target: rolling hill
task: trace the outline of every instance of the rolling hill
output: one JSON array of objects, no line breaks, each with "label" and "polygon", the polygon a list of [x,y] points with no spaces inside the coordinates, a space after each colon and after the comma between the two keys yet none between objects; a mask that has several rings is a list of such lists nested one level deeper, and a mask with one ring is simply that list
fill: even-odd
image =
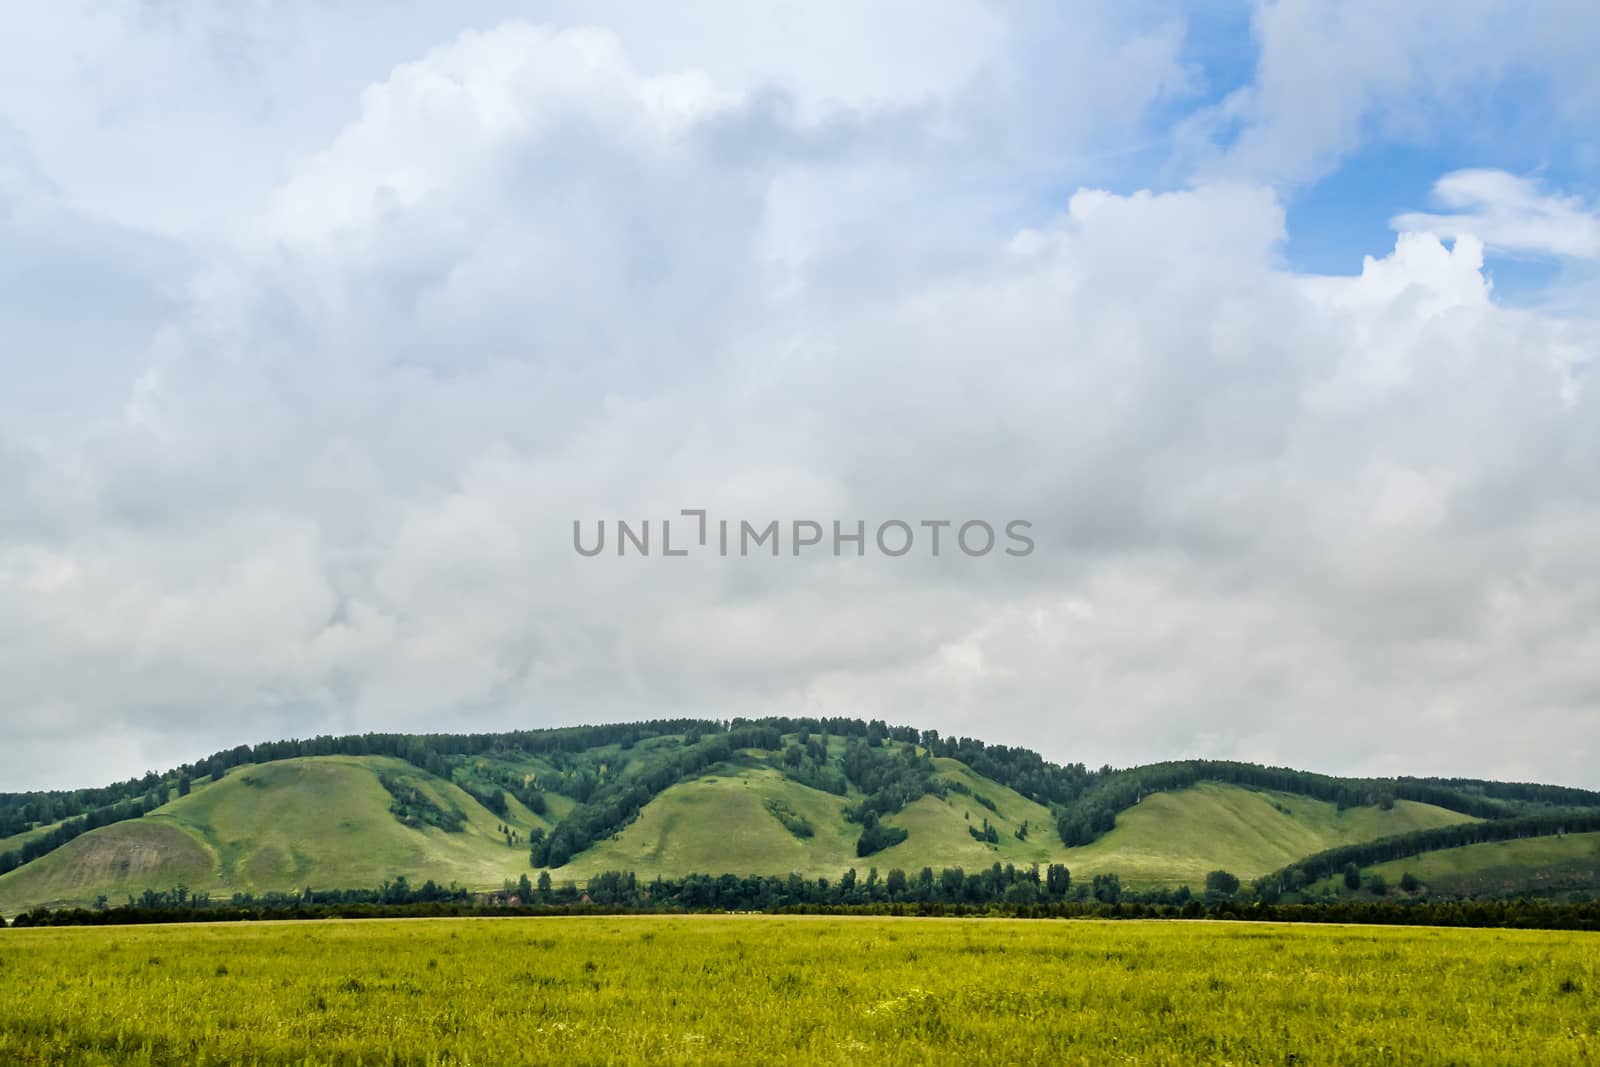
[{"label": "rolling hill", "polygon": [[[1376,874],[1393,890],[1408,872],[1421,882],[1424,891],[1436,895],[1471,897],[1517,893],[1543,896],[1577,891],[1600,892],[1600,831],[1473,844],[1428,852],[1412,858],[1390,861],[1361,869],[1364,883]],[[1339,892],[1340,882],[1330,878],[1318,887]]]},{"label": "rolling hill", "polygon": [[[458,787],[391,758],[330,756],[293,759],[241,768],[145,816],[94,830],[0,878],[0,912],[27,904],[93,901],[100,894],[118,902],[147,888],[186,887],[192,891],[216,893],[284,891],[307,886],[374,886],[397,875],[480,886],[498,885],[506,873],[526,865],[526,849],[510,847],[496,828],[508,820],[522,827],[547,824],[518,805],[505,820],[491,814]],[[404,825],[389,810],[392,799],[379,776],[397,774],[467,817],[460,832]]]},{"label": "rolling hill", "polygon": [[1341,810],[1331,802],[1282,792],[1249,790],[1222,783],[1206,782],[1175,792],[1153,794],[1119,818],[1117,827],[1093,844],[1064,851],[1065,861],[1073,870],[1117,872],[1125,884],[1136,886],[1187,884],[1198,889],[1208,872],[1222,868],[1246,879],[1258,877],[1304,856],[1333,847],[1471,820],[1471,816],[1430,805],[1402,800],[1386,811],[1376,806]]},{"label": "rolling hill", "polygon": [[[673,786],[645,806],[636,822],[553,873],[580,879],[605,870],[631,869],[641,875],[672,877],[710,871],[744,874],[784,874],[795,871],[811,876],[835,876],[851,866],[890,868],[986,867],[995,862],[1021,864],[1057,862],[1065,851],[1053,837],[1049,810],[949,759],[934,760],[941,779],[961,782],[974,793],[994,800],[997,810],[989,810],[965,794],[926,795],[908,805],[889,821],[908,830],[908,839],[862,860],[855,851],[861,828],[847,821],[842,813],[851,794],[841,797],[808,787],[754,762]],[[801,839],[785,829],[766,804],[775,799],[804,816],[814,828],[813,836]],[[981,825],[985,817],[1000,830],[996,844],[974,840],[967,828]],[[1029,842],[1016,839],[1015,831],[1025,820],[1040,830]]]},{"label": "rolling hill", "polygon": [[[491,890],[545,869],[559,883],[624,869],[645,878],[704,873],[836,877],[849,867],[907,870],[1065,864],[1078,884],[1114,872],[1131,889],[1202,888],[1207,872],[1222,869],[1248,881],[1331,849],[1479,822],[1569,811],[1600,818],[1600,796],[1554,787],[1408,779],[1355,780],[1237,764],[1183,763],[1115,771],[1049,764],[1031,752],[851,720],[764,720],[723,724],[683,721],[504,734],[325,738],[236,749],[172,772],[75,794],[0,794],[0,825],[14,828],[0,852],[0,915],[36,906],[85,905],[175,888],[216,896],[375,886],[398,877]],[[1403,866],[1441,892],[1510,891],[1594,867],[1593,834],[1569,834],[1441,850],[1374,869],[1396,882]]]}]

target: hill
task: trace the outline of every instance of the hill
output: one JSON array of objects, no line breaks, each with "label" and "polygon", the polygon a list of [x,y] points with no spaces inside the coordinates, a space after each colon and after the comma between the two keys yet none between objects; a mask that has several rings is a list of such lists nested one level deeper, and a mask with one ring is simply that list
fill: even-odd
[{"label": "hill", "polygon": [[[637,821],[552,873],[580,879],[605,870],[634,870],[642,876],[676,877],[691,873],[785,874],[795,871],[811,876],[834,877],[851,866],[918,870],[921,866],[981,868],[996,862],[1024,865],[1059,860],[1064,850],[1053,838],[1050,810],[950,759],[933,760],[940,781],[957,783],[968,791],[922,796],[887,820],[908,832],[907,840],[864,858],[855,848],[862,828],[844,818],[846,807],[862,798],[858,790],[837,796],[802,784],[754,761],[721,767],[717,772],[669,788],[644,807]],[[772,811],[774,802],[805,818],[814,831],[810,837],[796,837]],[[997,827],[996,843],[976,840],[968,830],[986,821]],[[1022,841],[1014,835],[1025,820],[1038,833]],[[995,803],[992,810],[973,798],[979,795]]]},{"label": "hill", "polygon": [[[677,877],[698,872],[834,876],[851,866],[917,870],[923,866],[980,869],[997,862],[1016,865],[1064,863],[1078,876],[1115,872],[1129,887],[1182,886],[1198,890],[1211,870],[1226,869],[1245,879],[1265,874],[1300,857],[1339,845],[1470,820],[1469,816],[1424,804],[1402,801],[1386,812],[1376,807],[1340,811],[1330,802],[1212,782],[1151,796],[1121,817],[1115,829],[1089,846],[1067,849],[1054,833],[1050,810],[951,761],[939,760],[941,775],[966,784],[973,792],[921,797],[890,820],[909,831],[907,840],[862,860],[854,851],[859,828],[844,820],[839,799],[790,781],[768,768],[733,769],[670,788],[645,807],[637,821],[553,874],[580,880],[605,870],[632,870],[643,876]],[[774,830],[780,825],[766,804],[774,798],[805,815],[816,829],[813,838],[801,839]],[[1000,831],[994,844],[975,839],[968,830],[986,820]],[[1032,828],[1027,841],[1015,836],[1024,821]],[[994,810],[976,802],[973,795],[994,801]]]},{"label": "hill", "polygon": [[1278,791],[1254,791],[1222,783],[1206,782],[1179,791],[1153,794],[1121,816],[1115,829],[1089,845],[1064,851],[1065,861],[1072,870],[1117,872],[1125,884],[1138,886],[1186,884],[1198,889],[1209,871],[1224,869],[1244,879],[1256,878],[1307,855],[1342,845],[1468,821],[1473,817],[1431,805],[1401,800],[1387,811],[1378,806],[1342,809],[1330,802]]},{"label": "hill", "polygon": [[[1077,884],[1114,872],[1129,889],[1201,888],[1208,871],[1226,870],[1246,881],[1341,848],[1391,840],[1424,842],[1408,852],[1372,853],[1374,860],[1463,843],[1455,828],[1477,823],[1520,837],[1600,817],[1600,796],[1579,789],[1463,780],[1347,779],[1245,764],[1193,761],[1118,770],[1051,764],[1030,751],[853,719],[711,722],[685,720],[479,735],[366,735],[244,746],[171,771],[102,788],[45,794],[1,794],[0,914],[42,904],[113,902],[179,886],[216,896],[373,887],[400,877],[490,891],[545,870],[558,882],[580,882],[607,870],[630,870],[645,878],[703,873],[837,878],[845,870],[1066,865]],[[1512,850],[1492,884],[1535,884],[1545,852]]]},{"label": "hill", "polygon": [[[526,869],[526,849],[510,847],[497,828],[508,820],[491,814],[460,788],[390,757],[305,757],[241,768],[144,816],[94,830],[0,878],[0,913],[28,905],[91,902],[101,894],[118,903],[147,889],[183,885],[192,892],[213,893],[286,891],[298,888],[375,886],[398,875],[481,886],[498,885],[508,872]],[[394,799],[380,780],[387,773],[414,785],[438,805],[463,813],[464,828],[452,834],[433,826],[407,827],[389,810]],[[522,829],[547,823],[518,806],[507,818]]]},{"label": "hill", "polygon": [[[1455,897],[1495,896],[1513,893],[1547,896],[1578,892],[1592,894],[1600,889],[1600,831],[1474,844],[1424,853],[1419,856],[1376,864],[1362,869],[1363,884],[1370,884],[1373,875],[1380,876],[1392,892],[1408,873],[1420,881],[1425,893]],[[1340,892],[1341,882],[1331,878],[1317,887]]]}]

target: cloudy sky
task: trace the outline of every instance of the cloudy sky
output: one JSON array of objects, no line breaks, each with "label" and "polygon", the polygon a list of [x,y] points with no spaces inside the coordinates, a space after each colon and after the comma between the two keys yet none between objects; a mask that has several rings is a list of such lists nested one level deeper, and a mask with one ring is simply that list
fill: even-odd
[{"label": "cloudy sky", "polygon": [[[1060,761],[1125,764],[1193,754],[1349,773],[1451,773],[1600,785],[1600,66],[1600,6],[1569,0],[1308,3],[874,3],[272,3],[60,2],[0,7],[0,790],[94,784],[258,739],[370,730],[475,730],[667,715],[844,714],[1029,745]],[[689,507],[734,520],[1030,520],[1037,547],[1030,556],[581,558],[572,549],[572,520],[661,519]]]}]

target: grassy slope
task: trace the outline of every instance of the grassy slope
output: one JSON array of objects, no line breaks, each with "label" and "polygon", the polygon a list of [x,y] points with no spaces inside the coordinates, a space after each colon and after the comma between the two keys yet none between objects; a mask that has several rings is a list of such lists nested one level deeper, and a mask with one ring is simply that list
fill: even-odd
[{"label": "grassy slope", "polygon": [[[904,842],[855,864],[864,868],[874,865],[882,869],[901,867],[911,873],[923,867],[962,867],[970,872],[998,863],[1023,866],[1033,863],[1045,864],[1059,859],[1062,850],[1048,809],[993,781],[980,776],[956,760],[936,759],[941,778],[962,782],[975,794],[981,794],[994,802],[998,811],[991,811],[971,796],[950,791],[944,799],[926,795],[886,821],[910,830],[910,837]],[[998,829],[999,843],[992,844],[974,839],[967,828],[981,828],[985,818]],[[1029,840],[1019,841],[1013,834],[1025,820],[1029,823]]]},{"label": "grassy slope", "polygon": [[[500,820],[455,787],[399,761],[380,757],[331,756],[299,759],[237,769],[218,782],[168,804],[145,818],[100,828],[0,879],[0,912],[11,913],[25,905],[91,901],[102,892],[116,902],[149,888],[166,889],[179,884],[216,894],[315,887],[371,887],[398,874],[481,887],[494,886],[526,869],[526,851],[507,846],[495,829]],[[439,801],[453,805],[467,815],[468,826],[461,834],[407,828],[388,812],[390,797],[377,778],[385,768],[419,781]]]},{"label": "grassy slope", "polygon": [[[993,864],[1066,862],[1077,877],[1115,871],[1130,886],[1202,884],[1208,871],[1225,868],[1244,878],[1259,876],[1295,859],[1337,845],[1466,820],[1465,816],[1427,805],[1399,802],[1391,812],[1369,807],[1338,812],[1333,804],[1293,795],[1252,791],[1218,782],[1151,796],[1120,816],[1115,830],[1090,846],[1069,850],[1060,845],[1048,810],[950,760],[938,760],[941,776],[960,780],[995,802],[999,812],[991,812],[972,797],[951,792],[943,799],[927,795],[886,821],[910,830],[909,840],[867,858],[857,858],[853,847],[860,830],[839,815],[846,800],[802,786],[767,768],[740,770],[672,787],[645,807],[638,821],[554,873],[579,880],[604,869],[631,869],[644,876],[723,872],[836,876],[848,867],[881,869],[960,866],[972,871]],[[763,807],[766,797],[780,797],[811,820],[817,835],[806,843],[791,837]],[[987,818],[1000,830],[998,844],[977,841],[967,832]],[[1031,827],[1027,841],[1018,840],[1013,832],[1025,819]]]},{"label": "grassy slope", "polygon": [[[631,869],[642,875],[674,876],[692,872],[771,873],[818,869],[837,875],[854,861],[854,841],[859,832],[846,824],[840,813],[845,799],[792,782],[771,768],[732,768],[671,787],[645,807],[638,819],[614,837],[595,846],[556,872],[556,876],[581,879],[603,870]],[[802,840],[785,829],[764,805],[769,798],[781,800],[813,824],[814,837]]]},{"label": "grassy slope", "polygon": [[86,834],[55,851],[0,878],[0,912],[9,916],[36,904],[86,904],[102,893],[117,903],[150,887],[168,888],[180,884],[202,887],[214,880],[215,856],[193,835],[169,823],[141,819],[124,822]]},{"label": "grassy slope", "polygon": [[[977,868],[996,862],[1042,862],[1052,852],[1046,842],[1055,838],[1048,810],[973,772],[954,760],[936,760],[942,778],[959,779],[996,802],[1000,814],[988,811],[969,796],[925,797],[886,821],[910,830],[908,841],[869,857],[858,858],[854,849],[861,828],[844,820],[841,810],[858,796],[844,798],[806,787],[763,765],[729,766],[703,778],[673,786],[646,806],[637,821],[556,871],[555,876],[581,880],[598,871],[628,869],[645,876],[678,876],[691,873],[784,874],[795,871],[811,876],[836,877],[848,867],[915,870],[925,865]],[[781,800],[810,821],[816,831],[811,839],[794,838],[765,807],[769,798]],[[975,827],[986,817],[1001,829],[999,846],[975,841],[968,832],[967,813]],[[1028,842],[1020,842],[1011,834],[1025,818],[1040,832]]]},{"label": "grassy slope", "polygon": [[0,837],[0,855],[18,848],[29,841],[42,836],[59,826],[62,822],[56,822],[39,826],[17,834],[5,837]]},{"label": "grassy slope", "polygon": [[[960,866],[972,871],[991,865],[1066,862],[1078,878],[1114,870],[1129,886],[1200,884],[1208,871],[1222,867],[1246,879],[1327,847],[1460,820],[1456,813],[1403,801],[1387,813],[1371,807],[1338,813],[1330,803],[1212,783],[1150,797],[1119,817],[1117,829],[1090,846],[1066,851],[1060,844],[1047,809],[949,759],[936,761],[940,775],[994,801],[997,812],[962,793],[922,798],[886,821],[910,830],[909,840],[868,858],[854,855],[859,829],[841,817],[847,799],[804,786],[742,754],[701,779],[676,785],[650,803],[635,822],[556,872],[556,877],[582,879],[602,869],[631,869],[646,877],[694,872],[837,875],[846,870]],[[215,894],[315,887],[371,887],[397,875],[489,889],[526,871],[526,851],[506,846],[495,826],[501,820],[474,802],[464,791],[402,762],[380,757],[331,756],[242,767],[139,820],[103,827],[0,879],[0,913],[39,903],[91,902],[101,892],[116,902],[149,888],[166,889],[178,884]],[[393,818],[378,773],[396,771],[469,817],[461,834],[407,828]],[[512,800],[509,822],[521,831],[551,826],[574,802],[549,792],[550,813],[539,819]],[[767,799],[779,799],[812,822],[814,837],[797,839],[765,808]],[[967,832],[987,818],[999,829],[998,844],[976,840]],[[1026,820],[1031,830],[1025,842],[1013,833]]]},{"label": "grassy slope", "polygon": [[1496,895],[1512,891],[1537,890],[1553,891],[1600,888],[1600,833],[1584,833],[1475,844],[1425,853],[1419,856],[1382,863],[1366,870],[1365,874],[1379,873],[1393,888],[1408,871],[1422,881],[1430,893],[1457,895]]},{"label": "grassy slope", "polygon": [[1390,812],[1371,807],[1338,811],[1334,804],[1291,794],[1251,790],[1219,783],[1202,783],[1186,790],[1149,795],[1143,802],[1119,814],[1116,828],[1091,845],[1065,851],[1066,861],[1076,876],[1115,871],[1126,885],[1186,884],[1198,889],[1209,871],[1223,869],[1249,880],[1307,855],[1337,846],[1415,830],[1470,821],[1470,817],[1429,805],[1399,800]]},{"label": "grassy slope", "polygon": [[[18,834],[0,838],[0,854],[20,847],[30,840],[41,837],[71,820],[63,819],[55,822],[38,826]],[[209,777],[202,777],[193,783],[196,788],[210,781]],[[168,800],[177,797],[176,787],[168,787]]]}]

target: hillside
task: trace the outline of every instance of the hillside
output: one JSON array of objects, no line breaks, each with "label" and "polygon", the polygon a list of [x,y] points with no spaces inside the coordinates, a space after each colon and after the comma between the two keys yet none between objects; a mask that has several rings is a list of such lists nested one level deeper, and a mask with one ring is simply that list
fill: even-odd
[{"label": "hillside", "polygon": [[[863,859],[856,855],[856,841],[862,828],[846,821],[842,810],[861,795],[853,792],[841,797],[802,785],[770,768],[757,765],[723,768],[717,773],[672,787],[646,805],[637,821],[553,873],[579,879],[605,870],[632,869],[641,875],[673,877],[707,871],[746,874],[800,874],[834,877],[849,867],[916,870],[923,866],[981,868],[996,862],[1024,865],[1059,860],[1064,850],[1052,837],[1050,811],[952,760],[934,760],[940,779],[960,782],[974,793],[995,801],[995,812],[962,793],[920,797],[887,821],[908,831],[907,840]],[[766,804],[775,799],[804,816],[815,830],[811,838],[799,838],[787,831]],[[997,844],[974,840],[967,828],[981,825],[986,818],[999,829]],[[1028,842],[1016,839],[1014,832],[1026,819],[1037,831]]]},{"label": "hillside", "polygon": [[1332,803],[1290,793],[1246,790],[1236,786],[1207,782],[1179,791],[1151,795],[1120,817],[1116,828],[1092,844],[1064,851],[1065,860],[1073,871],[1116,871],[1125,884],[1136,886],[1187,884],[1198,889],[1208,872],[1222,868],[1248,880],[1275,870],[1300,857],[1342,845],[1471,820],[1471,816],[1403,799],[1386,811],[1376,806],[1340,810]]},{"label": "hillside", "polygon": [[[1415,857],[1373,865],[1362,870],[1364,882],[1378,874],[1393,890],[1408,872],[1418,879],[1428,893],[1452,896],[1491,896],[1514,892],[1545,894],[1600,891],[1600,833],[1592,832],[1476,844],[1429,852]],[[1338,891],[1339,881],[1330,878],[1321,887]]]},{"label": "hillside", "polygon": [[[605,870],[632,870],[645,877],[706,872],[834,877],[851,866],[907,869],[1065,863],[1080,877],[1116,871],[1129,886],[1199,886],[1208,871],[1223,867],[1247,878],[1330,845],[1469,818],[1427,805],[1399,802],[1392,811],[1353,809],[1338,814],[1329,803],[1213,782],[1147,797],[1098,843],[1068,850],[1054,834],[1050,810],[946,757],[933,761],[939,780],[967,791],[921,796],[886,821],[909,831],[906,840],[864,859],[855,853],[860,827],[846,820],[844,809],[862,798],[858,790],[840,796],[800,784],[748,753],[665,790],[645,806],[635,821],[551,874],[578,882]],[[524,847],[508,847],[498,826],[547,831],[555,824],[508,798],[508,815],[492,815],[461,788],[393,758],[329,756],[245,766],[139,819],[98,829],[0,879],[0,914],[39,904],[89,903],[102,894],[115,903],[153,888],[184,887],[216,896],[321,887],[374,887],[399,875],[490,890],[531,870]],[[392,798],[379,779],[385,772],[399,775],[467,816],[462,832],[404,826],[389,810]],[[774,815],[774,804],[807,820],[813,835],[798,838]],[[978,840],[968,830],[987,821],[998,830],[995,843]],[[1025,821],[1031,829],[1026,841],[1015,834]]]},{"label": "hillside", "polygon": [[[0,878],[0,912],[9,913],[24,905],[92,901],[102,893],[116,903],[147,888],[183,887],[216,895],[322,887],[375,886],[398,875],[488,887],[526,868],[526,849],[509,847],[496,827],[506,821],[486,811],[461,789],[391,758],[330,756],[296,759],[239,768],[214,784],[205,785],[143,817],[95,830]],[[382,772],[398,774],[465,814],[466,826],[460,833],[404,826],[389,810],[392,798],[379,779]],[[548,824],[522,809],[512,812],[509,821],[523,828]]]},{"label": "hillside", "polygon": [[[1091,845],[1067,849],[1053,833],[1050,811],[952,761],[938,761],[942,775],[966,782],[974,793],[995,801],[994,812],[965,795],[923,796],[890,820],[910,832],[907,840],[864,860],[855,856],[854,841],[860,829],[843,820],[840,799],[802,786],[766,769],[741,770],[674,786],[647,805],[636,822],[553,874],[580,880],[600,871],[622,869],[667,877],[711,871],[745,874],[779,874],[796,871],[812,876],[834,876],[851,866],[917,870],[923,866],[980,869],[996,862],[1018,865],[1064,863],[1078,876],[1115,872],[1128,887],[1200,886],[1209,870],[1226,869],[1246,879],[1258,876],[1305,855],[1338,845],[1469,820],[1470,816],[1403,800],[1388,811],[1370,808],[1339,810],[1331,803],[1280,793],[1258,792],[1222,783],[1206,783],[1174,792],[1154,794],[1121,817],[1115,830]],[[764,804],[777,797],[813,822],[815,836],[804,841],[784,832]],[[1000,830],[996,844],[975,840],[967,830],[987,819]],[[1015,830],[1026,820],[1032,829],[1028,841],[1017,840]]]},{"label": "hillside", "polygon": [[[368,735],[241,747],[178,769],[99,789],[50,794],[0,794],[0,827],[12,829],[0,859],[0,915],[37,905],[89,904],[175,888],[218,896],[376,887],[401,876],[488,891],[546,870],[557,883],[582,882],[606,870],[630,870],[645,878],[699,873],[837,878],[844,870],[1067,866],[1076,885],[1113,872],[1129,889],[1201,888],[1208,872],[1224,869],[1246,881],[1332,849],[1431,832],[1420,852],[1462,843],[1452,828],[1474,823],[1521,838],[1523,824],[1549,818],[1583,830],[1600,815],[1600,798],[1579,789],[1459,780],[1345,779],[1243,764],[1194,761],[1113,771],[1047,763],[1033,752],[841,719],[706,723],[689,720],[486,735]],[[1496,845],[1482,877],[1452,874],[1448,859],[1432,859],[1438,886],[1537,886],[1546,867],[1568,862],[1535,837]]]},{"label": "hillside", "polygon": [[44,837],[50,830],[61,824],[53,823],[16,833],[8,836],[0,836],[0,855],[18,849],[26,844]]}]

